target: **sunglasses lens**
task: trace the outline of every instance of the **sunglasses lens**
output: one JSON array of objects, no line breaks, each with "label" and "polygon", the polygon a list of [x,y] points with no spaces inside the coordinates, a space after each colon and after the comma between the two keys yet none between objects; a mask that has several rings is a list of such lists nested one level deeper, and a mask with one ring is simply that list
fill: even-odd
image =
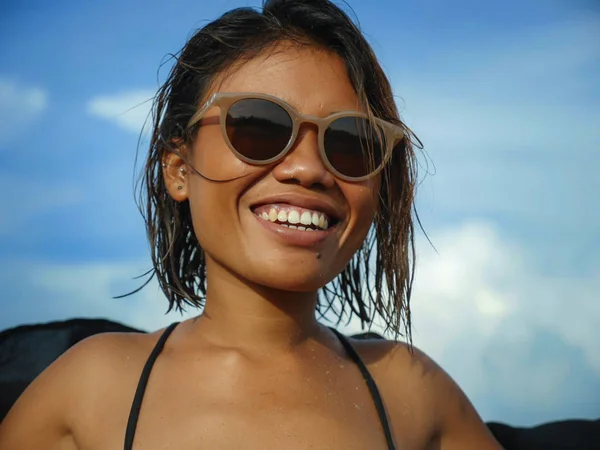
[{"label": "sunglasses lens", "polygon": [[226,126],[227,136],[232,146],[242,155],[248,159],[258,163],[272,159],[279,155],[289,143],[293,131],[292,121],[288,113],[280,106],[270,101],[261,99],[242,99],[230,106],[226,119]]},{"label": "sunglasses lens", "polygon": [[360,117],[343,117],[331,123],[325,132],[324,141],[325,153],[331,165],[342,175],[352,178],[358,178],[366,176],[377,170],[383,162],[385,151],[383,132],[380,128],[370,123],[367,119]]}]

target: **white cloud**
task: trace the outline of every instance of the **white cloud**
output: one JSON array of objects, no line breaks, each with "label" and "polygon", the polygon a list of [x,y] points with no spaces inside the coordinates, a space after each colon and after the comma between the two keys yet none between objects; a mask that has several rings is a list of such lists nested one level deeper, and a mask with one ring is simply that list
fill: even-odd
[{"label": "white cloud", "polygon": [[147,131],[149,125],[144,126],[152,106],[152,102],[155,92],[150,90],[139,90],[124,91],[115,94],[95,97],[90,100],[87,105],[87,110],[89,114],[108,120],[114,123],[125,130],[139,134],[142,130]]},{"label": "white cloud", "polygon": [[[597,350],[600,339],[600,304],[595,300],[600,290],[600,269],[587,275],[571,278],[559,278],[541,273],[536,267],[535,262],[524,250],[502,240],[492,224],[471,222],[432,237],[439,252],[439,256],[422,244],[419,265],[419,279],[424,282],[416,284],[414,305],[416,337],[422,339],[423,345],[438,355],[443,355],[449,342],[455,341],[459,336],[469,335],[481,343],[488,339],[495,339],[511,321],[510,329],[519,337],[527,338],[527,330],[538,328],[548,328],[557,332],[568,342],[581,348],[584,352],[589,363],[600,377],[600,355]],[[430,330],[438,330],[451,339],[439,339],[439,335],[433,335]]]},{"label": "white cloud", "polygon": [[0,76],[0,144],[3,144],[20,136],[27,131],[27,130],[43,112],[47,108],[48,100],[47,93],[42,89],[38,87],[28,86],[11,79]]},{"label": "white cloud", "polygon": [[[468,221],[459,226],[429,233],[438,253],[423,239],[418,246],[417,274],[412,301],[414,344],[429,354],[452,375],[487,417],[509,421],[540,421],[565,418],[570,412],[564,408],[564,391],[576,389],[572,384],[578,375],[587,377],[600,387],[600,305],[598,301],[600,289],[600,267],[583,276],[559,278],[541,271],[537,261],[524,249],[502,238],[494,225],[483,221]],[[514,410],[509,415],[498,408],[499,398]],[[573,397],[588,399],[586,392],[574,392]],[[347,330],[352,333],[359,330],[358,323],[353,323]],[[600,400],[590,400],[596,411],[600,410]],[[374,326],[372,330],[381,332],[381,327]],[[573,370],[586,373],[573,374]]]}]

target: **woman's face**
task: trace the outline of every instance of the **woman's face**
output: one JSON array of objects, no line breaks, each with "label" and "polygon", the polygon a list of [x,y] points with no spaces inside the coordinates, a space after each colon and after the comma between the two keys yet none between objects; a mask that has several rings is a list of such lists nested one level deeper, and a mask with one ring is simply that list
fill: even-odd
[{"label": "woman's face", "polygon": [[[188,159],[197,171],[210,178],[230,181],[218,183],[204,179],[186,167],[183,181],[167,177],[169,190],[176,200],[189,200],[194,229],[199,242],[206,254],[209,275],[216,265],[254,283],[279,290],[305,292],[318,290],[340,273],[364,240],[374,216],[379,183],[378,178],[354,183],[341,180],[328,171],[319,156],[316,127],[307,123],[302,126],[295,144],[285,158],[269,166],[253,166],[240,161],[227,146],[218,123],[219,107],[213,107],[206,114]],[[359,102],[340,58],[323,50],[281,46],[234,68],[215,82],[216,92],[246,92],[270,94],[284,100],[300,113],[323,117],[338,111],[359,110]],[[310,228],[323,227],[323,219],[333,226],[323,231],[305,231],[284,226],[309,216],[322,222]],[[271,222],[275,215],[279,216],[277,222]],[[282,218],[288,222],[279,225]]]}]

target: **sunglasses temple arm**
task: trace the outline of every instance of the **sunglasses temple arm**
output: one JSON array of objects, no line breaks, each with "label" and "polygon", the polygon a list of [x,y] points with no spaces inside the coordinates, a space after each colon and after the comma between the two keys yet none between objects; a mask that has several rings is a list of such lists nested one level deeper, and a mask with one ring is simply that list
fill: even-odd
[{"label": "sunglasses temple arm", "polygon": [[191,117],[187,125],[188,129],[193,126],[200,121],[203,116],[205,113],[212,105],[215,100],[215,95],[213,95],[205,104],[201,106],[199,110]]}]

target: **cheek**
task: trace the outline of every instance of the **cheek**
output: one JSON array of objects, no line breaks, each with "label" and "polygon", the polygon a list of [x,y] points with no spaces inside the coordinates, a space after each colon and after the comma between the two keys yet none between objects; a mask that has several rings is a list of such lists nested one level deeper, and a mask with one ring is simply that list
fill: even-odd
[{"label": "cheek", "polygon": [[[238,249],[245,245],[240,224],[240,213],[239,204],[240,198],[246,190],[248,186],[253,184],[262,174],[255,169],[252,173],[242,174],[238,171],[235,175],[235,179],[222,183],[206,180],[196,174],[190,174],[189,183],[189,194],[188,198],[194,232],[200,245],[207,253],[228,254],[229,249]],[[222,245],[227,243],[232,245]]]},{"label": "cheek", "polygon": [[358,228],[369,227],[373,220],[378,206],[379,180],[375,180],[359,184],[346,186],[344,192],[350,208],[351,214],[355,223]]},{"label": "cheek", "polygon": [[353,238],[352,240],[355,244],[357,248],[361,246],[372,224],[375,214],[374,203],[369,196],[357,209],[356,212],[356,220],[353,226]]},{"label": "cheek", "polygon": [[193,157],[191,161],[193,168],[205,177],[214,180],[231,180],[252,172],[255,168],[238,159],[225,142],[218,126],[207,126],[200,129],[193,147]]},{"label": "cheek", "polygon": [[378,183],[369,182],[368,184],[350,185],[343,188],[344,194],[348,202],[350,213],[350,220],[346,240],[349,250],[353,252],[360,248],[370,228],[374,218],[377,206],[378,190]]},{"label": "cheek", "polygon": [[210,246],[210,242],[226,238],[228,234],[228,225],[231,221],[230,213],[226,212],[228,208],[226,202],[227,198],[223,194],[223,190],[209,182],[196,176],[194,180],[190,182],[190,190],[189,199],[190,209],[194,231],[199,242],[202,247]]}]

